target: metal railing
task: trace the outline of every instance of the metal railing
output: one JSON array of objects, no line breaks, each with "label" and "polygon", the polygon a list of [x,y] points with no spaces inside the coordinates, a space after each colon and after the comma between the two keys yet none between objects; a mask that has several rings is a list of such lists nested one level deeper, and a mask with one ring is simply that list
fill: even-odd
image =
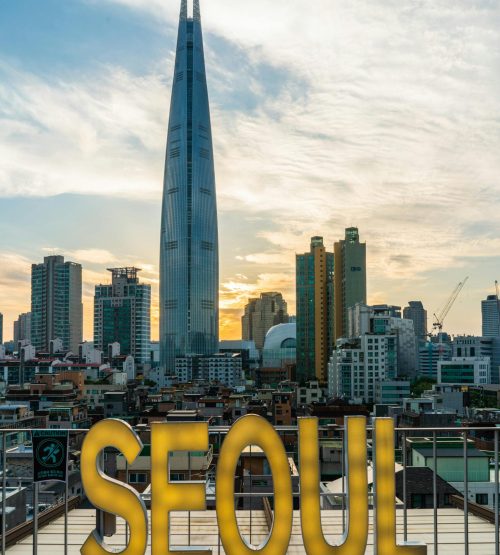
[{"label": "metal railing", "polygon": [[[463,511],[463,553],[468,555],[471,544],[469,514],[473,515],[492,523],[492,542],[495,555],[500,555],[500,526],[499,449],[500,427],[476,427],[452,428],[396,428],[394,447],[400,455],[398,459],[402,467],[402,494],[399,500],[395,500],[398,514],[402,514],[402,540],[409,541],[409,509],[427,508],[432,509],[432,554],[438,555],[440,544],[439,510],[445,507],[457,507]],[[251,544],[254,534],[253,517],[257,511],[264,515],[269,530],[273,502],[272,477],[253,473],[250,464],[248,491],[235,491],[235,503],[242,503],[249,516],[249,531],[248,540]],[[432,505],[415,506],[415,499],[409,489],[408,474],[412,464],[412,445],[416,438],[425,438],[431,449],[431,462],[427,468],[437,467],[437,472],[432,471],[432,491],[421,492],[420,501],[425,492],[432,498]],[[457,499],[456,494],[447,505],[440,490],[442,483],[439,473],[440,438],[446,438],[446,445],[450,445],[450,435],[455,442],[460,441],[462,446],[463,490]],[[0,429],[1,437],[2,505],[1,540],[2,555],[10,544],[9,534],[13,528],[7,526],[8,485],[18,483],[32,488],[32,497],[35,497],[32,478],[24,476],[20,477],[9,474],[9,450],[7,438],[11,439],[17,434],[26,443],[31,429]],[[488,436],[492,448],[488,464],[493,466],[493,481],[488,482],[488,509],[476,503],[470,479],[471,473],[470,440],[474,440],[475,432],[480,432],[483,445]],[[332,514],[341,514],[342,532],[346,530],[348,515],[348,500],[345,488],[346,479],[340,479],[340,491],[324,490],[320,492],[323,516],[328,511],[338,511]],[[276,431],[283,441],[288,456],[298,462],[298,426],[275,426]],[[320,439],[339,439],[341,446],[339,477],[344,476],[346,453],[343,427],[319,427]],[[212,466],[215,466],[221,444],[229,430],[229,426],[209,427],[209,435],[213,452]],[[33,550],[35,555],[38,525],[45,525],[51,518],[38,521],[34,517],[33,522],[24,523],[24,533],[31,523],[33,538]],[[78,446],[87,429],[67,429],[71,444]],[[64,509],[65,529],[64,547],[66,554],[68,547],[68,511],[75,506],[74,501]],[[269,491],[252,491],[254,479],[267,478]],[[192,536],[191,512],[187,510],[187,542],[191,546]],[[368,457],[373,446],[372,427],[367,427]],[[300,499],[300,489],[298,484],[293,493],[294,499]],[[214,495],[207,494],[207,504],[215,501]],[[125,545],[128,541],[128,528],[125,524]],[[221,549],[220,535],[217,528],[219,554]],[[150,431],[141,427],[137,432],[146,434]],[[126,475],[133,470],[127,466]],[[189,462],[188,474],[190,478],[191,470]],[[112,449],[108,454],[117,454]],[[256,500],[261,500],[256,509]],[[32,502],[35,512],[37,506]],[[247,483],[242,479],[242,485]],[[297,509],[299,503],[295,501]]]}]

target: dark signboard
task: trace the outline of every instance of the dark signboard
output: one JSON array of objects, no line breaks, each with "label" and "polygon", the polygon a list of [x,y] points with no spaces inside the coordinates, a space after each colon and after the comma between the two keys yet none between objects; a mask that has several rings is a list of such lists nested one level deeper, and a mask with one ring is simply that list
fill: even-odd
[{"label": "dark signboard", "polygon": [[34,482],[50,481],[52,480],[65,482],[67,478],[68,433],[66,431],[52,430],[34,430],[32,433],[34,476]]}]

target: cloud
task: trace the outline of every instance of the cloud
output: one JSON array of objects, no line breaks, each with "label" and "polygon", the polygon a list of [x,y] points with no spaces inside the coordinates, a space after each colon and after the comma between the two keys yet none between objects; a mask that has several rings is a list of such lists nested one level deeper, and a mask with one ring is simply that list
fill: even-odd
[{"label": "cloud", "polygon": [[159,151],[164,148],[166,123],[165,96],[168,89],[162,73],[139,76],[132,75],[122,68],[102,67],[97,75],[74,78],[40,77],[17,68],[0,59],[0,155],[2,162],[0,173],[0,196],[27,195],[51,195],[63,192],[93,193],[113,195],[150,196],[158,193],[163,163]]},{"label": "cloud", "polygon": [[[71,251],[65,250],[63,255],[67,258],[79,263],[87,263],[103,265],[108,264],[113,264],[117,262],[116,256],[110,252],[104,249],[94,248],[90,248],[86,249],[79,249]],[[55,247],[45,247],[41,249],[49,255],[58,254],[59,252],[63,252],[62,249]]]},{"label": "cloud", "polygon": [[30,307],[31,263],[24,257],[16,253],[10,252],[0,252],[0,312],[4,315],[3,328],[4,340],[9,340],[13,338],[13,331],[12,322],[18,317],[19,313],[29,311]]},{"label": "cloud", "polygon": [[[305,0],[211,0],[202,3],[221,223],[238,213],[246,229],[228,249],[222,248],[222,311],[231,311],[260,290],[284,287],[293,305],[294,253],[307,251],[311,235],[323,235],[329,250],[348,225],[357,225],[368,245],[369,287],[377,301],[397,294],[404,298],[420,294],[434,302],[434,294],[446,297],[449,280],[456,282],[499,249],[500,226],[497,215],[500,198],[500,106],[499,89],[500,33],[497,4],[482,0],[337,0],[317,0],[313,6]],[[141,75],[117,66],[100,66],[92,76],[74,74],[35,76],[18,65],[0,60],[0,195],[45,195],[65,191],[94,192],[120,196],[160,198],[174,44]],[[133,13],[140,9],[162,25],[175,26],[180,2],[159,0],[107,0]],[[81,259],[107,264],[106,246],[98,246],[100,252],[80,253]],[[440,272],[447,277],[436,286],[428,282]],[[158,279],[152,267],[149,279]],[[220,236],[223,246],[231,239]]]}]

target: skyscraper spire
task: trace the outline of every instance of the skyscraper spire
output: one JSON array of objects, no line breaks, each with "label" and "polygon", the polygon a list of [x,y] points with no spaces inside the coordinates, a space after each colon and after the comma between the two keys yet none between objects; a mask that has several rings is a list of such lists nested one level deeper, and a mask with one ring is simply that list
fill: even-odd
[{"label": "skyscraper spire", "polygon": [[187,5],[187,0],[181,0],[180,19],[181,20],[186,20],[188,16]]},{"label": "skyscraper spire", "polygon": [[205,68],[199,0],[193,0],[193,16],[189,18],[187,0],[182,0],[173,82],[166,154],[161,227],[160,272],[160,356],[162,368],[170,375],[175,371],[175,358],[189,354],[210,355],[218,351],[219,299],[218,233],[215,178],[209,104]]},{"label": "skyscraper spire", "polygon": [[199,0],[194,0],[193,9],[193,20],[196,21],[201,21],[200,8]]}]

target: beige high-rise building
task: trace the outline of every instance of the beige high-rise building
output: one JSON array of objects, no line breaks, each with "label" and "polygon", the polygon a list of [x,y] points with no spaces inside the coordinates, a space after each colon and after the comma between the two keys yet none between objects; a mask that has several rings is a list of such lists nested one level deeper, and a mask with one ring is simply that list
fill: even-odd
[{"label": "beige high-rise building", "polygon": [[16,346],[19,341],[31,341],[31,312],[20,314],[17,320],[13,324],[13,332],[14,342]]},{"label": "beige high-rise building", "polygon": [[48,352],[51,340],[60,339],[64,350],[78,353],[79,345],[82,341],[83,319],[82,294],[82,266],[76,263],[65,261],[63,256],[49,256],[44,258],[44,262],[39,264],[32,264],[31,287],[31,342],[38,352]]},{"label": "beige high-rise building", "polygon": [[360,243],[358,229],[353,227],[345,229],[345,239],[339,241],[334,244],[334,258],[335,262],[334,281],[334,303],[335,325],[335,340],[346,336],[348,329],[348,309],[359,303],[367,304],[366,269],[366,243]]},{"label": "beige high-rise building", "polygon": [[249,299],[248,303],[245,307],[245,311],[242,317],[242,339],[248,341],[254,341],[257,349],[263,349],[265,337],[270,328],[275,325],[288,322],[287,304],[280,292],[264,292],[257,298]]}]

